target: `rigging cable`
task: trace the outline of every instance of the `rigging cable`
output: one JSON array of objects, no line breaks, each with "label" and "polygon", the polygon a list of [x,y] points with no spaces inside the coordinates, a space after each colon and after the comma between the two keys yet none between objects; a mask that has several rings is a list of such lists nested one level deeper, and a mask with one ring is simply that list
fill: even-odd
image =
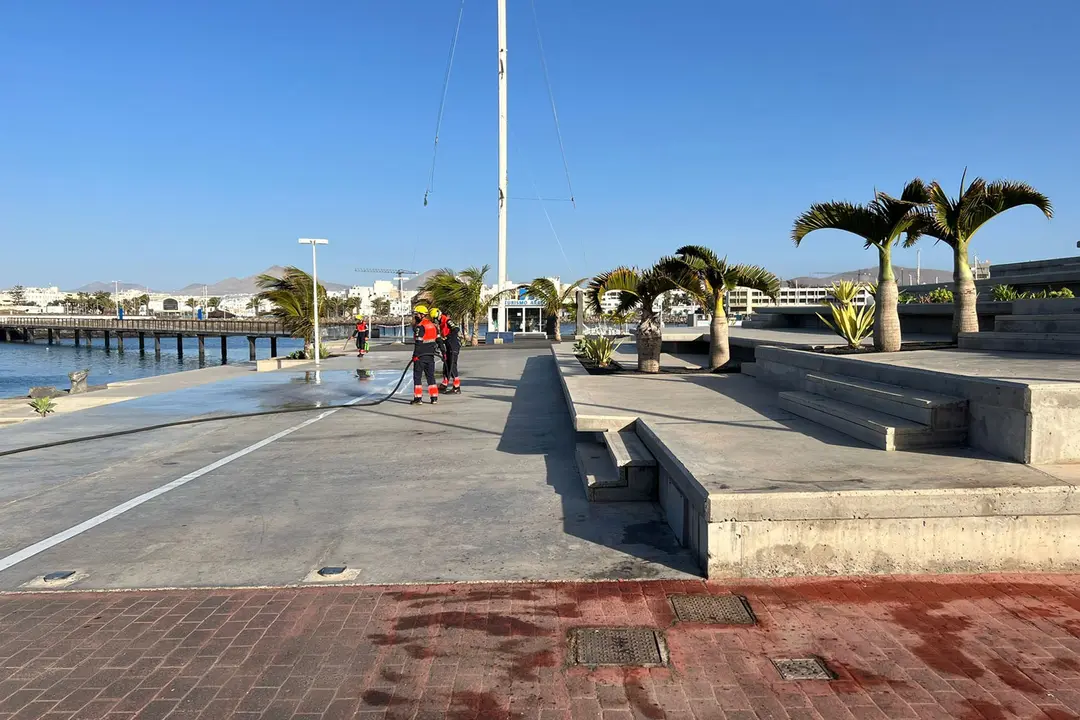
[{"label": "rigging cable", "polygon": [[[549,201],[568,201],[572,202],[572,199],[555,199],[543,198],[540,194],[534,177],[527,163],[522,163],[529,180],[537,197],[521,198],[522,199],[533,200],[538,201],[545,216],[562,255],[567,264],[567,269],[573,272],[572,265],[565,251],[560,238],[556,230],[545,203]],[[517,140],[515,135],[511,129],[510,134],[516,146]]]},{"label": "rigging cable", "polygon": [[535,0],[530,0],[541,64],[549,98],[566,178],[572,206],[576,209],[576,206],[565,149],[554,96],[551,84],[536,11]]},{"label": "rigging cable", "polygon": [[427,207],[429,195],[433,192],[433,188],[439,139],[450,78],[462,21],[465,0],[461,0],[456,26],[448,54],[447,63],[437,117],[432,158],[427,187],[424,194],[423,205]]}]

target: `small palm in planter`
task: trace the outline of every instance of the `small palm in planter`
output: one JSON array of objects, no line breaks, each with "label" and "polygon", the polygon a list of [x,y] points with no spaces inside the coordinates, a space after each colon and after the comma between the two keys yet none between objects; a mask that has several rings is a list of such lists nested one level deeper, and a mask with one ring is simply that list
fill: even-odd
[{"label": "small palm in planter", "polygon": [[49,397],[43,397],[39,398],[35,398],[28,403],[30,407],[43,418],[49,414],[54,412],[56,408],[55,402]]}]

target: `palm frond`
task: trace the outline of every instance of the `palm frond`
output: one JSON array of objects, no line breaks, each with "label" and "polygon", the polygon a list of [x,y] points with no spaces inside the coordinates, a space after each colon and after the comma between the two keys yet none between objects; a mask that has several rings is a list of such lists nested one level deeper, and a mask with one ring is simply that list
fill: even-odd
[{"label": "palm frond", "polygon": [[642,276],[641,272],[635,268],[623,266],[599,274],[590,281],[586,294],[589,307],[599,315],[603,312],[601,302],[605,294],[610,291],[619,291],[637,295]]},{"label": "palm frond", "polygon": [[844,201],[835,201],[824,203],[816,203],[796,219],[792,232],[792,239],[798,247],[807,234],[816,230],[831,229],[852,233],[862,238],[867,246],[882,242],[886,234],[882,227],[881,217],[869,206],[863,206]]},{"label": "palm frond", "polygon": [[1004,180],[997,180],[985,185],[981,197],[965,206],[961,215],[961,220],[968,239],[986,222],[997,215],[1014,208],[1027,205],[1035,206],[1050,220],[1053,216],[1053,209],[1049,198],[1027,183]]},{"label": "palm frond", "polygon": [[781,281],[775,274],[760,266],[745,264],[729,266],[727,276],[732,287],[745,287],[757,290],[774,299],[779,294]]},{"label": "palm frond", "polygon": [[902,234],[907,233],[910,242],[914,242],[918,239],[919,233],[917,225],[913,229],[913,220],[918,208],[929,203],[930,199],[929,189],[921,179],[915,178],[906,185],[899,200],[883,192],[877,192],[872,205],[889,231],[887,242],[892,243]]},{"label": "palm frond", "polygon": [[682,257],[664,257],[655,266],[668,277],[679,288],[685,291],[698,302],[706,306],[713,302],[712,291],[703,281],[701,273],[704,269],[704,261],[697,257],[692,261],[688,261]]},{"label": "palm frond", "polygon": [[676,250],[676,255],[688,262],[695,260],[700,260],[705,266],[716,266],[720,265],[724,262],[709,248],[697,245],[685,245]]}]

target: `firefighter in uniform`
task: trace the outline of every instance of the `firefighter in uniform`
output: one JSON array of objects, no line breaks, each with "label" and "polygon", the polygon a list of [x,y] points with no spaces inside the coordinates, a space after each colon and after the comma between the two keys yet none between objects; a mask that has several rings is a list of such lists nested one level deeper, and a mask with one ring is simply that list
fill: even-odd
[{"label": "firefighter in uniform", "polygon": [[356,320],[355,334],[356,340],[356,346],[358,353],[358,357],[363,357],[368,351],[367,345],[368,337],[368,326],[363,315],[358,314],[355,316]]},{"label": "firefighter in uniform", "polygon": [[417,405],[422,403],[423,397],[423,388],[422,381],[426,379],[431,404],[436,404],[438,400],[438,387],[435,381],[435,355],[439,338],[438,326],[429,318],[429,309],[421,304],[414,309],[414,352],[413,359],[414,397],[411,404]]},{"label": "firefighter in uniform", "polygon": [[460,394],[460,380],[458,376],[458,360],[461,349],[460,328],[451,320],[447,314],[443,313],[438,318],[440,331],[443,341],[445,352],[443,359],[443,376],[440,391]]}]

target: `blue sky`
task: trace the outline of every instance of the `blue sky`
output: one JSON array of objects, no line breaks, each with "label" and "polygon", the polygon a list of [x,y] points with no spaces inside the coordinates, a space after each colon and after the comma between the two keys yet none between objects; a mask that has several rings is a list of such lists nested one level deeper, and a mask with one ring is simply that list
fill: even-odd
[{"label": "blue sky", "polygon": [[[422,206],[447,48],[457,14],[457,0],[290,2],[271,0],[161,0],[157,2],[5,0],[0,15],[0,283],[76,285],[115,278],[162,288],[251,274],[272,264],[309,263],[297,236],[330,237],[320,256],[320,276],[340,282],[360,281],[353,266],[459,267],[496,262],[496,53],[494,0],[468,0],[444,119],[434,195]],[[620,263],[645,264],[687,242],[706,244],[738,261],[762,263],[784,277],[873,265],[877,259],[850,235],[815,233],[797,250],[788,239],[793,218],[812,202],[831,199],[868,200],[874,188],[897,192],[913,175],[957,186],[961,172],[1026,180],[1052,197],[1057,217],[1049,223],[1033,209],[1016,210],[986,226],[974,244],[980,258],[1000,262],[1075,254],[1080,196],[1080,124],[1075,72],[1080,65],[1080,3],[1038,0],[1023,7],[997,0],[869,2],[856,0],[744,3],[637,0],[535,0],[577,200],[546,204],[566,254],[561,253],[538,201],[511,202],[509,268],[514,280],[540,275],[584,276]],[[528,0],[509,0],[511,196],[567,197]],[[951,268],[947,248],[926,243],[923,267]],[[914,265],[914,252],[899,254],[896,263]]]}]

